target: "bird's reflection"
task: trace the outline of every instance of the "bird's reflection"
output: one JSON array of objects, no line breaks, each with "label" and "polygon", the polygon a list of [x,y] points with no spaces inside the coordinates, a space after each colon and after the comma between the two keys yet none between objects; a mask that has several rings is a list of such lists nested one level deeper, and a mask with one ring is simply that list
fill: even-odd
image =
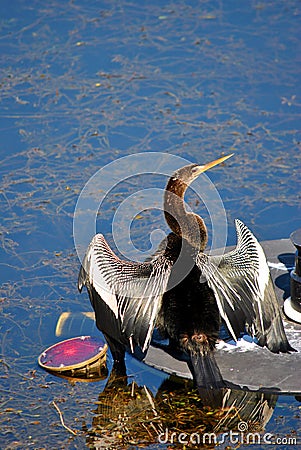
[{"label": "bird's reflection", "polygon": [[221,402],[219,406],[213,405],[208,405],[208,397],[205,405],[202,397],[191,381],[174,376],[171,376],[163,382],[155,395],[147,386],[139,386],[134,382],[127,384],[126,378],[115,378],[113,383],[110,379],[103,392],[99,395],[95,410],[91,429],[86,430],[88,448],[107,448],[122,449],[134,446],[145,447],[154,445],[158,448],[165,448],[166,444],[179,448],[183,448],[183,444],[189,444],[189,448],[200,448],[200,444],[210,445],[224,442],[224,438],[230,430],[238,432],[262,433],[273,413],[278,396],[274,394],[260,392],[242,391],[225,388],[218,393]]}]

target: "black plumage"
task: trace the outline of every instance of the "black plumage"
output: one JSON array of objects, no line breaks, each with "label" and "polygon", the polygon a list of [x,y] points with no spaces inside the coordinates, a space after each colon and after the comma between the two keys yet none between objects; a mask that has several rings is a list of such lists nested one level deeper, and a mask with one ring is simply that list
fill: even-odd
[{"label": "black plumage", "polygon": [[218,338],[221,320],[225,323],[235,340],[246,327],[247,332],[258,339],[259,345],[266,346],[274,353],[292,351],[285,334],[278,304],[262,248],[250,230],[241,221],[235,220],[238,244],[233,251],[219,257],[208,256],[204,252],[207,242],[207,229],[201,217],[184,209],[184,195],[187,188],[196,177],[210,168],[226,160],[228,156],[202,166],[194,164],[186,166],[174,173],[166,186],[164,206],[166,220],[172,231],[166,238],[163,246],[149,262],[136,263],[120,260],[112,251],[101,234],[97,234],[90,243],[79,274],[78,286],[79,290],[85,285],[95,312],[97,326],[104,334],[110,347],[114,361],[113,371],[123,376],[126,372],[124,358],[126,347],[133,352],[137,346],[144,352],[148,349],[155,325],[169,339],[171,347],[188,355],[190,368],[197,386],[208,389],[222,387],[224,383],[214,356],[215,345]]}]

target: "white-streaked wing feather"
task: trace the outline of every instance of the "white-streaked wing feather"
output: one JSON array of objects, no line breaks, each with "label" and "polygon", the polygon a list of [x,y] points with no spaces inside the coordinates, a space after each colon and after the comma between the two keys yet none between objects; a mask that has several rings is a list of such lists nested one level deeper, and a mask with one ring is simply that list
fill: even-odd
[{"label": "white-streaked wing feather", "polygon": [[237,245],[234,250],[220,257],[210,257],[200,253],[197,259],[197,263],[209,285],[214,292],[221,315],[234,339],[238,338],[240,333],[246,329],[249,334],[258,339],[260,345],[265,345],[272,351],[277,353],[281,351],[286,352],[292,349],[288,342],[284,330],[280,310],[271,279],[266,259],[262,248],[253,234],[240,220],[235,221],[237,236]]},{"label": "white-streaked wing feather", "polygon": [[[121,260],[112,251],[101,234],[96,234],[92,240],[88,248],[79,277],[79,290],[85,284],[89,284],[98,294],[96,309],[95,300],[89,290],[90,298],[95,311],[102,312],[102,304],[105,309],[109,308],[113,314],[119,328],[133,350],[133,340],[144,351],[148,348],[155,324],[157,314],[161,304],[162,297],[166,289],[172,265],[170,261],[163,254],[146,263],[134,263]],[[106,334],[111,334],[99,316],[96,320]]]},{"label": "white-streaked wing feather", "polygon": [[93,244],[91,243],[87,252],[84,264],[84,267],[87,272],[91,284],[107,305],[114,314],[117,320],[118,316],[118,306],[116,296],[105,279],[104,274],[100,271],[98,267],[99,265],[97,252],[96,252]]}]

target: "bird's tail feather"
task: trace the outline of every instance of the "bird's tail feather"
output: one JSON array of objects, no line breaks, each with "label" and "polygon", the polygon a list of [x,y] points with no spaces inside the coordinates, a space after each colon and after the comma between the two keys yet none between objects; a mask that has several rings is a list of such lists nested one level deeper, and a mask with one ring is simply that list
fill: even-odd
[{"label": "bird's tail feather", "polygon": [[197,353],[191,354],[191,369],[195,383],[205,404],[213,407],[217,407],[221,406],[223,395],[223,390],[226,386],[215,359],[213,352],[209,352],[205,354]]}]

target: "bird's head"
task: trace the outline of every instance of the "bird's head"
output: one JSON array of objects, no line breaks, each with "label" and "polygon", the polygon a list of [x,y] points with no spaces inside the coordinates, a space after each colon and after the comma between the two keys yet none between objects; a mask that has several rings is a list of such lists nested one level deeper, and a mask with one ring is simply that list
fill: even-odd
[{"label": "bird's head", "polygon": [[188,186],[201,174],[212,168],[217,165],[222,163],[232,156],[234,154],[230,154],[222,157],[203,165],[193,164],[187,165],[179,169],[172,175],[171,179],[178,180]]}]

